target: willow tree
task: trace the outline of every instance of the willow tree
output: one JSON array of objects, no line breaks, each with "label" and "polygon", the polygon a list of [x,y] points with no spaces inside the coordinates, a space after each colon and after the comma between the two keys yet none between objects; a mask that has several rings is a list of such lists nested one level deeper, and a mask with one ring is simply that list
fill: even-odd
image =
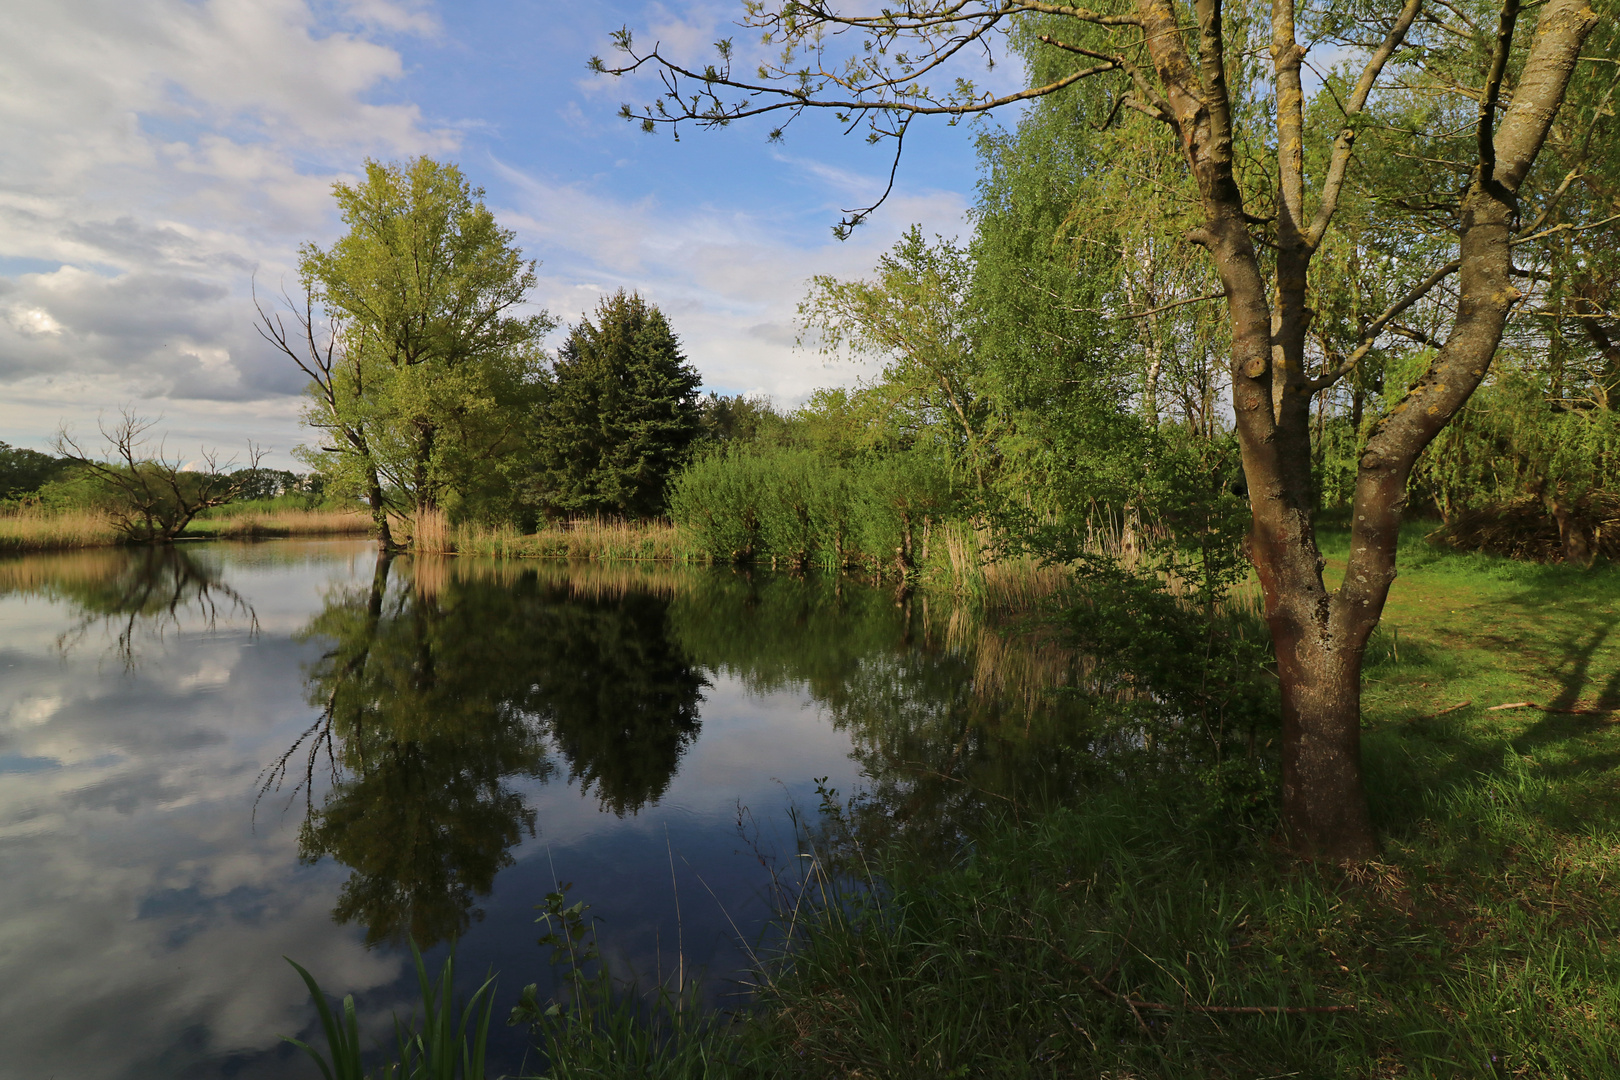
[{"label": "willow tree", "polygon": [[[698,68],[636,45],[627,30],[614,38],[626,61],[604,72],[657,71],[665,90],[651,105],[622,112],[648,130],[687,122],[716,127],[754,116],[775,120],[772,137],[808,109],[824,109],[900,146],[911,123],[931,115],[957,119],[1059,92],[1091,78],[1113,82],[1115,105],[1150,117],[1178,149],[1197,194],[1197,221],[1184,240],[1203,251],[1220,282],[1229,330],[1231,394],[1253,519],[1247,547],[1262,586],[1283,691],[1282,796],[1285,829],[1300,853],[1337,859],[1367,858],[1376,850],[1360,760],[1360,673],[1364,651],[1394,578],[1398,528],[1413,464],[1484,378],[1521,293],[1513,249],[1540,237],[1559,188],[1531,176],[1598,18],[1589,0],[1549,0],[1539,5],[1531,33],[1520,33],[1520,0],[1454,0],[1426,11],[1426,0],[1312,6],[1289,0],[1106,0],[1096,9],[1030,0],[919,0],[847,10],[826,0],[748,0],[741,23],[779,49],[747,77],[733,72],[737,46],[722,40],[714,63]],[[1460,176],[1443,167],[1418,192],[1388,192],[1371,226],[1390,236],[1449,234],[1447,256],[1414,275],[1396,298],[1327,352],[1311,342],[1313,260],[1329,237],[1352,171],[1403,152],[1467,168]],[[1340,588],[1328,590],[1315,534],[1310,420],[1313,399],[1351,372],[1403,314],[1421,303],[1443,306],[1448,316],[1422,374],[1366,435],[1357,460],[1348,569]],[[981,91],[958,69],[1024,18],[1050,19],[1041,43],[1073,60],[1060,76],[1004,94]],[[1320,88],[1306,94],[1307,52],[1319,47],[1340,49],[1351,61],[1310,80]],[[839,222],[841,235],[871,211],[868,207]]]},{"label": "willow tree", "polygon": [[[366,162],[363,179],[333,184],[333,195],[347,232],[327,248],[307,243],[300,252],[299,273],[306,297],[291,307],[295,327],[260,307],[260,332],[311,377],[305,423],[325,436],[307,460],[364,492],[383,530],[388,509],[411,512],[439,507],[448,499],[462,504],[528,442],[526,424],[542,364],[538,341],[556,324],[544,311],[524,310],[535,282],[534,268],[456,166],[421,157],[405,163]],[[318,310],[330,321],[318,327]]]}]

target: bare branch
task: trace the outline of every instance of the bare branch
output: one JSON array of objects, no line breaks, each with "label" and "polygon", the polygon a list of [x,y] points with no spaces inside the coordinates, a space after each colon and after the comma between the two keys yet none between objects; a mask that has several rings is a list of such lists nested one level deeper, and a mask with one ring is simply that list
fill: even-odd
[{"label": "bare branch", "polygon": [[1323,390],[1333,385],[1355,368],[1371,349],[1379,336],[1391,322],[1430,292],[1440,282],[1460,268],[1461,260],[1452,260],[1434,271],[1404,296],[1385,310],[1362,331],[1355,349],[1342,361],[1322,377],[1307,382],[1306,387],[1313,392]]},{"label": "bare branch", "polygon": [[1121,321],[1133,320],[1148,317],[1177,307],[1224,297],[1228,294],[1223,289],[1198,296],[1178,300],[1143,311],[1116,317]]},{"label": "bare branch", "polygon": [[1587,231],[1605,226],[1620,220],[1620,213],[1592,223],[1581,225],[1566,222],[1529,235],[1515,237],[1510,243],[1515,246],[1562,233],[1570,233]]},{"label": "bare branch", "polygon": [[[1346,125],[1335,144],[1317,211],[1306,235],[1307,247],[1312,251],[1319,246],[1336,212],[1356,137],[1355,128]],[[1373,87],[1387,62],[1402,43],[1421,7],[1423,0],[1408,0],[1380,46],[1369,59],[1344,110],[1346,121],[1361,115]]]}]

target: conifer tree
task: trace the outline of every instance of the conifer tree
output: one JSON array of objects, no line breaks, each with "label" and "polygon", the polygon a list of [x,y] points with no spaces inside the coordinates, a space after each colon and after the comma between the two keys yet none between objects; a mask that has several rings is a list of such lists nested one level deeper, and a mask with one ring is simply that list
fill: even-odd
[{"label": "conifer tree", "polygon": [[539,419],[541,473],[538,478],[539,500],[548,513],[646,518],[664,511],[666,482],[687,457],[702,428],[698,389],[702,377],[686,360],[664,314],[638,295],[621,291],[599,303],[594,323],[586,317],[572,328],[549,377]]}]

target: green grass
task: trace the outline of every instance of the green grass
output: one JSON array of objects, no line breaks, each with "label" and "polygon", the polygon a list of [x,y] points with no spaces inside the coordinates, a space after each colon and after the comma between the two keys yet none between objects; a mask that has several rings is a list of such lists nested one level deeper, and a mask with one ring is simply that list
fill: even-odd
[{"label": "green grass", "polygon": [[[1192,791],[1139,780],[1027,821],[988,824],[954,865],[926,864],[893,851],[868,853],[881,865],[878,890],[818,905],[754,1027],[772,1074],[799,1076],[1421,1077],[1484,1076],[1596,1077],[1620,1075],[1620,942],[1620,716],[1485,707],[1524,700],[1557,709],[1620,709],[1620,571],[1527,565],[1428,550],[1421,525],[1408,528],[1384,628],[1372,644],[1365,703],[1369,793],[1386,848],[1381,859],[1355,870],[1295,863],[1263,837],[1211,826]],[[1354,1006],[1338,1013],[1238,1014],[1209,1007]],[[1342,567],[1344,537],[1327,535],[1324,549]]]}]

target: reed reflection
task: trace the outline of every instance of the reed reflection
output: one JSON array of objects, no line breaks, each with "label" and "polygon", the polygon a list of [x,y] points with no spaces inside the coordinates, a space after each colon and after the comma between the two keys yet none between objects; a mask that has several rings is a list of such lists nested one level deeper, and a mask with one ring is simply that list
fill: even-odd
[{"label": "reed reflection", "polygon": [[331,786],[317,804],[311,795],[299,842],[305,861],[331,856],[351,869],[333,916],[366,925],[368,943],[412,936],[424,946],[464,931],[516,845],[539,827],[516,781],[549,779],[561,769],[613,814],[634,813],[666,791],[685,747],[698,733],[703,678],[666,637],[666,598],[645,590],[582,590],[531,569],[379,556],[369,584],[333,591],[301,636],[325,643],[323,655],[305,672],[308,701],[320,710],[317,720],[271,771],[266,787],[279,783],[290,767],[301,765],[307,795],[323,762],[331,768]]},{"label": "reed reflection", "polygon": [[1087,683],[1088,661],[1036,626],[1001,626],[945,598],[893,592],[825,577],[737,574],[697,577],[671,607],[673,634],[697,664],[739,676],[757,694],[803,686],[839,729],[847,732],[867,782],[859,806],[865,830],[905,830],[920,842],[950,844],[961,838],[963,825],[991,813],[1075,797],[1107,764],[1104,729],[1092,715],[1096,698],[1077,691]]},{"label": "reed reflection", "polygon": [[160,638],[171,631],[216,629],[221,618],[243,621],[250,633],[257,631],[257,619],[249,600],[226,582],[218,561],[192,554],[176,545],[152,545],[30,556],[0,563],[0,594],[17,593],[42,596],[72,606],[77,619],[57,637],[57,646],[64,654],[84,645],[98,629],[105,630],[125,668],[132,670],[138,665],[142,638]]}]

